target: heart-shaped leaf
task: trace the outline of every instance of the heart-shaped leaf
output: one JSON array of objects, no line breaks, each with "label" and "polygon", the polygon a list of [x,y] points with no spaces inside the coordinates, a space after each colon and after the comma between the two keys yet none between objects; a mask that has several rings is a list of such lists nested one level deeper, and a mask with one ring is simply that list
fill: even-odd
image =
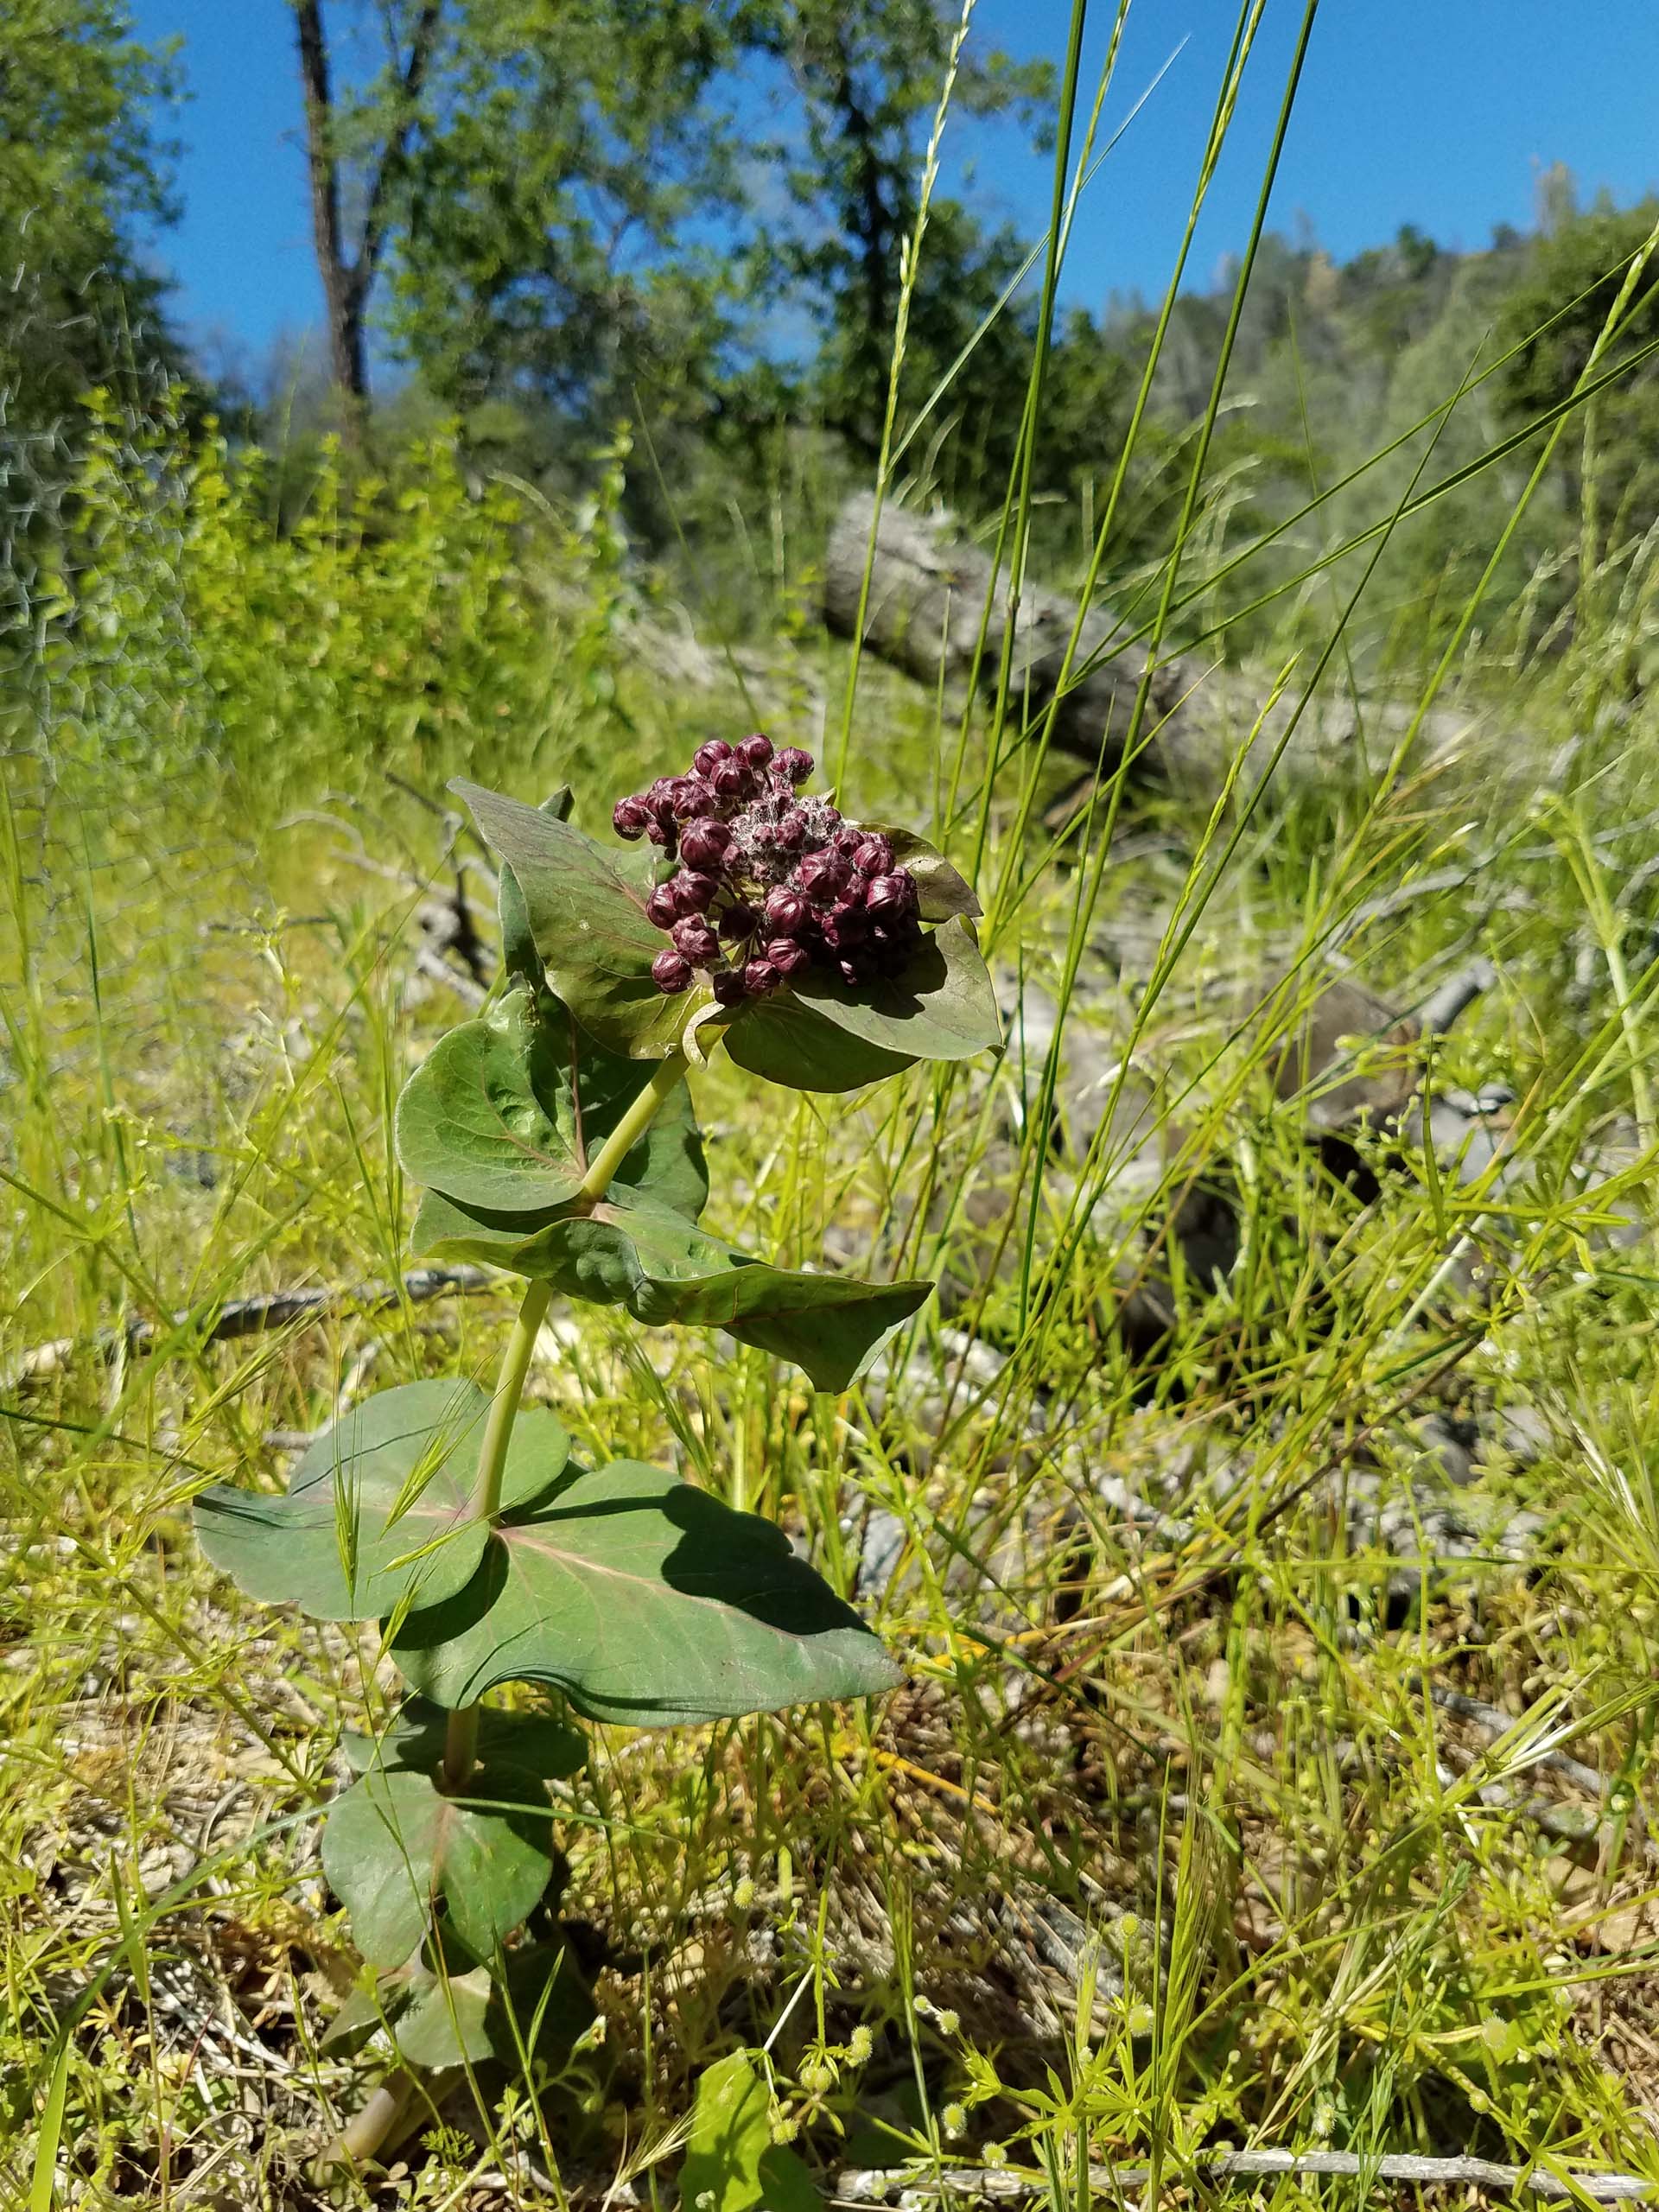
[{"label": "heart-shaped leaf", "polygon": [[321,1856],[327,1880],[347,1909],[359,1949],[372,1964],[397,1967],[410,1958],[442,1903],[458,1937],[474,1957],[487,1959],[537,1905],[555,1869],[550,1807],[537,1778],[499,1764],[478,1769],[462,1796],[446,1796],[431,1775],[404,1768],[372,1768],[334,1803],[324,1829]]},{"label": "heart-shaped leaf", "polygon": [[[474,1467],[489,1399],[475,1384],[434,1380],[400,1386],[365,1400],[316,1440],[294,1470],[286,1496],[272,1497],[214,1484],[194,1500],[195,1527],[205,1554],[248,1595],[266,1603],[294,1602],[315,1618],[334,1620],[370,1619],[394,1610],[411,1592],[433,1603],[465,1586],[480,1563],[486,1531],[471,1513]],[[524,1461],[509,1452],[503,1495],[519,1503],[529,1499]],[[543,1484],[554,1478],[550,1440],[534,1476]]]},{"label": "heart-shaped leaf", "polygon": [[[582,1732],[556,1714],[481,1707],[479,1713],[476,1756],[484,1765],[499,1763],[542,1780],[566,1779],[579,1771],[588,1758],[588,1741]],[[391,1726],[378,1738],[352,1733],[343,1737],[341,1749],[354,1770],[361,1775],[374,1767],[401,1767],[433,1773],[444,1756],[448,1715],[440,1707],[417,1698],[404,1704]]]},{"label": "heart-shaped leaf", "polygon": [[522,897],[525,925],[551,989],[600,1046],[626,1058],[658,1060],[677,1048],[686,1018],[710,997],[706,987],[665,997],[652,977],[650,967],[666,941],[644,912],[650,886],[650,861],[644,855],[614,855],[566,822],[462,780],[450,786],[467,804],[481,834],[512,872]]},{"label": "heart-shaped leaf", "polygon": [[[569,1013],[556,1001],[520,985],[484,1018],[459,1026],[442,1039],[406,1084],[397,1109],[397,1143],[400,1162],[411,1179],[465,1205],[510,1212],[562,1207],[575,1198],[589,1160],[651,1077],[649,1065],[607,1053],[582,1037]],[[695,1217],[707,1200],[708,1183],[689,1090],[681,1083],[622,1162],[613,1182]]]},{"label": "heart-shaped leaf", "polygon": [[620,1305],[647,1325],[690,1325],[721,1326],[741,1340],[798,1363],[817,1388],[837,1391],[849,1388],[934,1287],[922,1280],[880,1285],[838,1275],[772,1268],[711,1236],[682,1215],[615,1192],[586,1216],[506,1214],[460,1205],[435,1191],[423,1199],[411,1239],[416,1250],[504,1268],[590,1302]]},{"label": "heart-shaped leaf", "polygon": [[728,1051],[738,1065],[795,1088],[842,1092],[921,1059],[956,1060],[1000,1046],[1003,1038],[991,979],[966,920],[957,914],[925,938],[902,975],[854,988],[826,971],[810,970],[789,989],[742,1007],[725,1033]]},{"label": "heart-shaped leaf", "polygon": [[[413,1689],[448,1708],[474,1702],[495,1684],[515,1680],[547,1683],[588,1718],[654,1728],[887,1690],[901,1678],[880,1642],[802,1560],[772,1523],[733,1509],[665,1471],[631,1461],[593,1470],[569,1469],[537,1506],[505,1516],[468,1588],[440,1605],[406,1616],[391,1637],[390,1654]],[[519,1434],[549,1417],[534,1409],[519,1417]]]}]

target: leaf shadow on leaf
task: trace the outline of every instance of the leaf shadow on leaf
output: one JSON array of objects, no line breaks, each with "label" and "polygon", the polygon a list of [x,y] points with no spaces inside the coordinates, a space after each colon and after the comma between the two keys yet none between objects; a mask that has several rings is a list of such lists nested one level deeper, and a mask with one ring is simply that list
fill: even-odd
[{"label": "leaf shadow on leaf", "polygon": [[[692,1723],[810,1699],[814,1691],[793,1688],[771,1703],[721,1693],[700,1696],[695,1684],[701,1662],[691,1647],[671,1656],[657,1695],[613,1689],[616,1654],[575,1641],[575,1657],[565,1663],[551,1654],[544,1618],[524,1628],[512,1624],[515,1554],[522,1545],[544,1560],[564,1551],[551,1537],[563,1526],[586,1535],[586,1548],[572,1543],[569,1556],[601,1580],[649,1582],[717,1616],[740,1615],[798,1646],[836,1638],[836,1662],[843,1664],[848,1635],[870,1652],[855,1694],[893,1687],[902,1677],[863,1622],[796,1553],[783,1531],[756,1516],[734,1511],[709,1493],[672,1478],[647,1495],[594,1498],[561,1506],[560,1497],[585,1480],[576,1469],[538,1505],[504,1517],[473,1580],[454,1597],[404,1618],[391,1646],[391,1656],[416,1680],[423,1653],[442,1664],[442,1650],[486,1630],[466,1662],[465,1695],[474,1697],[499,1682],[525,1678],[556,1688],[588,1718],[644,1727]],[[664,1521],[675,1533],[673,1547],[658,1565],[624,1568],[607,1563],[620,1558],[649,1560]],[[631,1637],[627,1669],[636,1679],[651,1657],[645,1639]],[[490,1645],[486,1624],[499,1605],[508,1630],[499,1644]],[[694,1622],[679,1624],[689,1648],[696,1645]],[[638,1537],[630,1544],[629,1520],[638,1524]]]}]

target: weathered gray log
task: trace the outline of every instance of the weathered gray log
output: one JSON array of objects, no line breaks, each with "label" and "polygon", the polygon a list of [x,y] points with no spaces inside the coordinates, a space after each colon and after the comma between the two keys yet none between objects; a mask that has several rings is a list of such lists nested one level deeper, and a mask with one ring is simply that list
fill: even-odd
[{"label": "weathered gray log", "polygon": [[[1058,691],[1074,626],[1078,639],[1054,714],[1052,743],[1061,753],[1110,773],[1122,761],[1143,678],[1147,690],[1128,772],[1137,779],[1212,797],[1262,715],[1268,693],[1260,682],[1192,655],[1170,652],[1160,656],[1147,679],[1147,653],[1106,607],[1090,606],[1080,617],[1077,600],[1027,580],[1014,619],[1009,724],[1036,728]],[[992,592],[989,556],[963,538],[950,518],[883,504],[870,561],[873,494],[861,492],[845,502],[831,531],[825,558],[824,614],[831,631],[850,639],[859,629],[859,607],[868,560],[871,578],[861,634],[868,650],[926,685],[965,686],[973,674],[982,622],[985,639],[976,673],[982,690],[995,690],[1009,626],[1008,582],[1005,569]],[[1333,696],[1301,717],[1276,773],[1294,783],[1385,760],[1410,720],[1411,708],[1391,701],[1365,701],[1360,712],[1345,696]],[[1469,732],[1470,715],[1439,706],[1424,717],[1418,741],[1423,753],[1443,755]],[[1292,708],[1288,696],[1268,712],[1254,750],[1264,766]]]},{"label": "weathered gray log", "polygon": [[[863,641],[878,656],[925,683],[968,681],[983,622],[986,639],[978,674],[987,688],[995,684],[1007,632],[1008,596],[1006,571],[989,601],[991,563],[985,553],[958,537],[946,518],[925,516],[887,504],[880,514]],[[1054,714],[1052,744],[1061,751],[1110,770],[1120,759],[1148,658],[1144,646],[1124,647],[1110,611],[1092,607],[1084,613],[1065,690]],[[1076,601],[1027,581],[1014,618],[1011,699],[1015,716],[1034,726],[1053,701],[1078,614]],[[1173,780],[1212,783],[1218,766],[1214,737],[1199,728],[1182,702],[1200,678],[1201,666],[1177,655],[1153,668],[1141,735],[1156,730],[1147,752],[1150,769]],[[862,492],[844,503],[832,531],[826,557],[824,601],[827,622],[838,635],[854,635],[868,551],[874,497]]]}]

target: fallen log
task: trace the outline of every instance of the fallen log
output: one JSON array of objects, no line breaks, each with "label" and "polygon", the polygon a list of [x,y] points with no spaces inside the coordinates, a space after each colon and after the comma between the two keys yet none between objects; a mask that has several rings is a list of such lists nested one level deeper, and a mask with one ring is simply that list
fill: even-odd
[{"label": "fallen log", "polygon": [[[1006,645],[1011,652],[1010,734],[1038,728],[1052,707],[1052,747],[1107,774],[1122,764],[1143,682],[1147,694],[1129,770],[1135,779],[1211,798],[1220,789],[1236,753],[1262,721],[1255,747],[1264,766],[1294,709],[1294,692],[1263,714],[1267,685],[1199,656],[1168,650],[1153,660],[1107,607],[1092,605],[1080,613],[1076,599],[1028,581],[1011,615],[1006,569],[993,583],[990,557],[963,537],[950,518],[883,505],[871,548],[874,498],[862,492],[846,500],[831,530],[825,556],[823,607],[828,627],[845,638],[858,635],[867,563],[870,579],[861,631],[865,649],[926,685],[995,690]],[[1345,694],[1320,699],[1299,719],[1276,775],[1295,784],[1383,764],[1411,721],[1412,706],[1382,699],[1353,702]],[[1440,758],[1469,733],[1471,715],[1438,706],[1423,716],[1418,751]]]}]

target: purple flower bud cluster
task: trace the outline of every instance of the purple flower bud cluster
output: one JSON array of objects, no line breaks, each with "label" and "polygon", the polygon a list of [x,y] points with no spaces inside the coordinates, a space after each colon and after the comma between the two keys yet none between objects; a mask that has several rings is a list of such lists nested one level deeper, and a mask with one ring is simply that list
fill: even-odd
[{"label": "purple flower bud cluster", "polygon": [[647,791],[624,798],[613,809],[613,826],[625,840],[647,839],[677,866],[646,899],[645,913],[671,940],[652,965],[655,981],[666,995],[687,989],[697,971],[709,973],[717,1001],[730,1007],[766,995],[817,965],[857,986],[903,969],[920,938],[918,888],[885,836],[846,821],[828,800],[800,794],[816,766],[811,755],[798,747],[778,749],[758,733],[734,746],[716,738],[698,747],[688,774],[659,779]]}]

